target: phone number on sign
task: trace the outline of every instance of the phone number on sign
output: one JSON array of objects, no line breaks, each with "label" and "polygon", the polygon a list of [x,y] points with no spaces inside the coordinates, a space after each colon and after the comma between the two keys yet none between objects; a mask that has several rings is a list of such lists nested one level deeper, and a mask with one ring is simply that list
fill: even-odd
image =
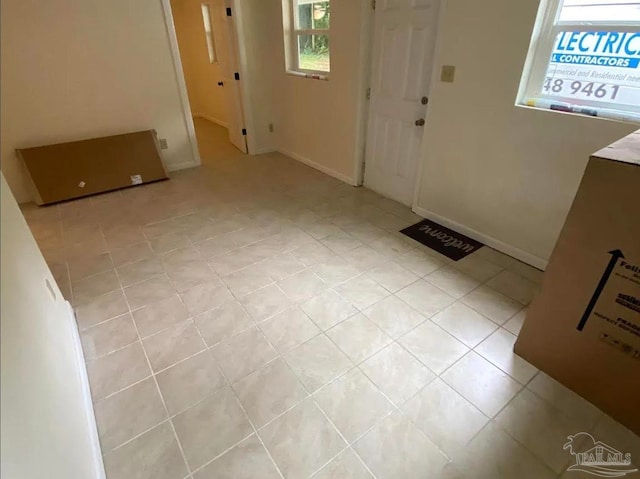
[{"label": "phone number on sign", "polygon": [[558,96],[571,96],[583,99],[601,100],[602,101],[615,100],[619,92],[620,86],[611,84],[588,82],[577,80],[571,80],[555,78],[546,78],[543,87],[543,92],[549,95]]}]

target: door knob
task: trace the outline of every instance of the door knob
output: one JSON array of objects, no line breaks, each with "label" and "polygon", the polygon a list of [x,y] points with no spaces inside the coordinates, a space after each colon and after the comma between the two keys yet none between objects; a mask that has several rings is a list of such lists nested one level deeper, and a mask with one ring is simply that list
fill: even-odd
[{"label": "door knob", "polygon": [[421,100],[421,104],[423,105],[427,105],[429,100],[428,97],[424,96],[423,96]]},{"label": "door knob", "polygon": [[223,86],[224,84],[224,82],[218,82],[218,84],[217,82],[218,86]]},{"label": "door knob", "polygon": [[424,126],[425,124],[425,119],[419,119],[415,121],[415,125],[418,126]]}]

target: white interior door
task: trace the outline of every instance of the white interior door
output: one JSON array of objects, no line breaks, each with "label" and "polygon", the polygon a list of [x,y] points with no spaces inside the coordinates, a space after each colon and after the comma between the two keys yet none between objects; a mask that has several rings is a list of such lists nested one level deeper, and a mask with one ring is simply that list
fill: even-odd
[{"label": "white interior door", "polygon": [[[240,81],[235,79],[235,74],[240,72],[239,63],[239,55],[237,44],[236,30],[233,16],[230,17],[223,13],[224,18],[222,32],[223,39],[221,47],[220,56],[221,69],[224,77],[223,79],[227,114],[228,129],[230,142],[244,153],[248,152],[246,136],[243,132],[245,125],[240,87]],[[225,0],[225,7],[231,8],[232,4],[231,0]]]},{"label": "white interior door", "polygon": [[416,124],[425,118],[427,105],[423,104],[423,97],[428,97],[435,43],[439,0],[377,0],[374,25],[374,41],[372,57],[371,101],[369,111],[368,133],[366,151],[365,186],[385,196],[411,206],[415,187],[424,127]]}]

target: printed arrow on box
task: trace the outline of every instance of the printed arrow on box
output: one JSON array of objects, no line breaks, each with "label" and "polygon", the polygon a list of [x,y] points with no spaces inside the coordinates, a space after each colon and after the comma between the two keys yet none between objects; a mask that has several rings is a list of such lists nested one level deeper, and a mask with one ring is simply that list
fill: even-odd
[{"label": "printed arrow on box", "polygon": [[611,274],[619,258],[624,258],[622,251],[618,249],[609,252],[612,256],[598,285],[577,327],[577,331],[582,331],[584,328]]}]

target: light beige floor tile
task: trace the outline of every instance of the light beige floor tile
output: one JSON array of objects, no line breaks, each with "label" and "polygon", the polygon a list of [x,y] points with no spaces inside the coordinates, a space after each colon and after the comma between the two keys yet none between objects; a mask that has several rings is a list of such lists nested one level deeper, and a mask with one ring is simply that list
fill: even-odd
[{"label": "light beige floor tile", "polygon": [[290,479],[305,478],[318,469],[343,449],[346,445],[338,433],[311,399],[304,401],[259,431],[267,449],[270,453],[285,478]]},{"label": "light beige floor tile", "polygon": [[420,277],[423,277],[439,269],[445,265],[445,263],[422,251],[418,250],[411,250],[394,259],[394,261]]},{"label": "light beige floor tile", "polygon": [[252,435],[229,451],[193,475],[194,479],[280,479],[281,477],[277,471],[276,467],[256,435]]},{"label": "light beige floor tile", "polygon": [[157,372],[168,367],[201,351],[206,348],[205,344],[192,321],[188,320],[166,329],[144,339],[143,344],[151,365],[155,372]]},{"label": "light beige floor tile", "polygon": [[516,338],[512,333],[500,328],[475,348],[475,351],[501,369],[522,384],[526,384],[531,380],[538,370],[532,365],[514,353],[513,350]]},{"label": "light beige floor tile", "polygon": [[149,244],[154,253],[159,254],[191,246],[190,240],[182,233],[173,233],[162,236],[149,239]]},{"label": "light beige floor tile", "polygon": [[441,375],[442,379],[491,419],[518,393],[522,386],[502,371],[494,366],[476,353],[472,351]]},{"label": "light beige floor tile", "polygon": [[513,437],[535,455],[542,462],[557,473],[563,472],[572,460],[571,456],[563,448],[569,436],[583,430],[586,425],[580,421],[572,421],[555,409],[529,390],[523,389],[496,417],[496,422]]},{"label": "light beige floor tile", "polygon": [[394,261],[390,261],[368,272],[369,276],[386,289],[391,292],[396,292],[418,280],[418,276],[408,270]]},{"label": "light beige floor tile", "polygon": [[331,260],[335,257],[335,253],[319,242],[314,242],[303,245],[293,250],[290,254],[307,267],[326,262]]},{"label": "light beige floor tile", "polygon": [[454,302],[456,299],[435,286],[423,280],[419,280],[396,293],[396,296],[404,301],[426,317],[431,317]]},{"label": "light beige floor tile", "polygon": [[143,234],[148,238],[155,238],[162,237],[180,232],[183,230],[183,226],[176,222],[171,220],[166,220],[146,225],[142,228]]},{"label": "light beige floor tile", "polygon": [[170,327],[177,325],[188,319],[190,315],[183,303],[178,295],[174,294],[167,298],[133,311],[133,317],[141,337],[144,338]]},{"label": "light beige floor tile", "polygon": [[516,336],[519,335],[521,329],[525,319],[528,312],[528,308],[523,309],[504,324],[504,328],[506,329]]},{"label": "light beige floor tile", "polygon": [[343,297],[353,304],[358,310],[363,310],[389,296],[389,292],[369,277],[365,275],[360,275],[336,287],[335,290]]},{"label": "light beige floor tile", "polygon": [[390,257],[367,245],[363,245],[348,252],[341,257],[354,267],[364,271],[374,268],[383,264],[391,259]]},{"label": "light beige floor tile", "polygon": [[144,241],[142,242],[120,248],[115,249],[111,251],[111,256],[115,267],[119,267],[129,263],[150,259],[155,255],[148,242]]},{"label": "light beige floor tile", "polygon": [[303,263],[290,254],[283,254],[268,258],[255,265],[255,267],[268,276],[274,281],[282,280],[305,269],[306,267]]},{"label": "light beige floor tile", "polygon": [[593,432],[595,438],[625,453],[630,453],[633,466],[640,469],[640,436],[634,433],[623,425],[613,419],[607,415],[603,414]]},{"label": "light beige floor tile", "polygon": [[312,269],[328,286],[332,287],[344,282],[362,273],[364,271],[344,261],[342,258],[337,257],[330,260],[313,266]]},{"label": "light beige floor tile", "polygon": [[310,392],[315,391],[349,369],[353,364],[342,351],[338,348],[324,335],[319,335],[301,345],[284,355],[284,358],[291,367],[294,372]]},{"label": "light beige floor tile", "polygon": [[496,275],[504,268],[489,261],[476,254],[471,254],[456,262],[451,263],[452,267],[483,283]]},{"label": "light beige floor tile", "polygon": [[279,286],[284,292],[293,302],[300,303],[305,301],[323,292],[327,287],[325,283],[316,275],[310,270],[305,270],[278,282]]},{"label": "light beige floor tile", "polygon": [[543,372],[539,372],[533,380],[528,384],[528,388],[572,420],[582,423],[584,429],[591,429],[602,416],[602,412],[592,404],[555,380]]},{"label": "light beige floor tile", "polygon": [[498,328],[496,324],[486,318],[472,309],[459,302],[456,302],[433,317],[432,321],[437,324],[466,345],[472,348],[476,346]]},{"label": "light beige floor tile", "polygon": [[274,281],[257,266],[252,266],[247,268],[237,271],[221,278],[234,296],[239,297],[243,296],[272,283]]},{"label": "light beige floor tile", "polygon": [[373,477],[369,472],[364,465],[353,452],[349,449],[343,452],[311,477],[314,479],[373,479]]},{"label": "light beige floor tile", "polygon": [[461,299],[461,302],[465,304],[501,326],[523,308],[522,304],[503,295],[492,289],[485,286],[481,286]]},{"label": "light beige floor tile", "polygon": [[429,368],[437,374],[441,374],[444,371],[470,350],[462,343],[430,321],[425,321],[424,323],[397,340],[410,352]]},{"label": "light beige floor tile", "polygon": [[158,424],[167,418],[166,412],[164,408],[154,380],[149,378],[105,399],[98,401],[94,404],[95,414],[103,453],[107,453],[116,447]]},{"label": "light beige floor tile", "polygon": [[384,230],[367,222],[361,222],[359,223],[354,223],[346,225],[341,229],[365,243],[370,243],[385,235],[387,233]]},{"label": "light beige floor tile", "polygon": [[498,251],[491,248],[485,246],[476,251],[474,255],[493,263],[504,268],[511,266],[516,260]]},{"label": "light beige floor tile", "polygon": [[433,477],[444,468],[448,461],[441,451],[430,441],[406,418],[396,411],[385,419],[352,446],[355,451],[378,479],[393,479],[404,478]]},{"label": "light beige floor tile", "polygon": [[332,223],[328,221],[319,221],[319,222],[311,224],[304,226],[304,230],[309,234],[315,239],[320,240],[330,236],[343,234],[346,232]]},{"label": "light beige floor tile", "polygon": [[242,378],[263,366],[277,357],[277,353],[275,350],[258,329],[254,327],[220,343],[211,350],[215,358],[229,381],[234,382]]},{"label": "light beige floor tile", "polygon": [[505,270],[487,282],[486,285],[510,298],[515,300],[525,305],[529,304],[539,289],[539,285],[517,274]]},{"label": "light beige floor tile", "polygon": [[396,338],[417,326],[427,319],[406,303],[395,296],[390,296],[363,311],[364,314],[375,323],[384,331],[392,337]]},{"label": "light beige floor tile", "polygon": [[79,256],[72,259],[68,262],[69,276],[72,282],[75,283],[85,278],[101,273],[112,271],[114,267],[109,253],[101,253],[103,254]]},{"label": "light beige floor tile", "polygon": [[245,308],[251,317],[256,321],[261,321],[267,319],[272,316],[287,309],[292,306],[291,300],[275,285],[271,285],[261,289],[240,298],[240,302]]},{"label": "light beige floor tile", "polygon": [[388,401],[359,369],[355,368],[315,393],[314,397],[319,405],[329,417],[337,428],[349,442],[353,442],[393,409],[393,404]]},{"label": "light beige floor tile", "polygon": [[175,294],[175,289],[166,275],[158,275],[152,279],[124,288],[125,295],[129,304],[132,309],[136,309],[146,305],[149,305],[167,298]]},{"label": "light beige floor tile", "polygon": [[200,284],[180,293],[183,301],[192,316],[194,316],[204,312],[221,306],[228,302],[234,300],[233,296],[226,287],[218,280],[217,281]]},{"label": "light beige floor tile", "polygon": [[522,262],[515,260],[512,264],[507,267],[507,269],[538,284],[542,283],[544,272],[540,270]]},{"label": "light beige floor tile", "polygon": [[446,454],[450,457],[455,457],[473,438],[485,425],[489,420],[484,414],[439,378],[437,378],[406,403],[402,409],[405,414]]},{"label": "light beige floor tile", "polygon": [[473,471],[472,478],[477,479],[514,478],[525,479],[552,479],[558,475],[549,469],[499,427],[490,422],[472,441],[468,447],[463,450],[460,458],[453,463],[463,472]]},{"label": "light beige floor tile", "polygon": [[301,305],[302,310],[323,330],[329,329],[336,324],[356,314],[358,311],[354,306],[333,290],[329,290],[307,301]]},{"label": "light beige floor tile", "polygon": [[207,263],[200,261],[191,261],[179,266],[173,267],[167,267],[167,274],[169,278],[178,292],[185,292],[199,285],[212,283],[222,285],[220,280]]},{"label": "light beige floor tile", "polygon": [[233,388],[249,417],[256,428],[260,428],[280,414],[306,398],[308,394],[296,376],[284,361],[277,359],[264,367],[235,383]]},{"label": "light beige floor tile", "polygon": [[229,387],[225,387],[210,397],[193,406],[172,419],[178,438],[181,444],[188,463],[192,470],[203,465],[232,446],[250,435],[253,431],[235,396]]},{"label": "light beige floor tile", "polygon": [[342,232],[324,237],[320,242],[337,254],[343,254],[356,248],[363,245],[361,241],[354,237],[353,237],[346,233]]},{"label": "light beige floor tile", "polygon": [[208,346],[213,346],[224,340],[229,338],[250,328],[255,324],[251,319],[242,306],[236,301],[230,301],[219,307],[198,315],[194,319],[197,327]]},{"label": "light beige floor tile", "polygon": [[321,332],[319,328],[314,324],[304,312],[296,307],[284,311],[265,321],[260,324],[260,328],[279,353],[283,354],[302,343],[312,338]]},{"label": "light beige floor tile", "polygon": [[77,306],[75,310],[78,324],[80,329],[83,330],[109,319],[125,314],[129,311],[128,305],[122,290],[119,289],[97,297],[85,304]]},{"label": "light beige floor tile", "polygon": [[187,471],[186,466],[171,426],[169,422],[164,423],[145,433],[123,446],[107,454],[104,458],[105,470],[109,479],[174,479],[186,477]]},{"label": "light beige floor tile", "polygon": [[204,258],[210,258],[230,252],[240,247],[229,232],[227,234],[216,236],[200,242],[196,243],[195,246]]},{"label": "light beige floor tile", "polygon": [[186,409],[192,405],[208,396],[225,385],[225,379],[215,363],[209,351],[203,351],[188,359],[176,364],[156,375],[157,382],[170,415],[176,414]]},{"label": "light beige floor tile", "polygon": [[382,392],[398,406],[402,404],[434,379],[436,375],[398,344],[393,343],[384,349],[365,361],[361,366],[362,371],[371,379]]},{"label": "light beige floor tile", "polygon": [[124,287],[150,279],[158,275],[164,273],[164,268],[161,261],[156,257],[150,257],[152,258],[145,259],[124,265],[117,268],[118,278]]},{"label": "light beige floor tile", "polygon": [[130,314],[124,314],[87,329],[81,332],[81,337],[85,359],[93,359],[97,357],[105,355],[130,344],[138,340],[138,335]]},{"label": "light beige floor tile", "polygon": [[74,303],[78,305],[86,304],[107,293],[121,288],[114,269],[109,271],[97,274],[72,283],[72,288]]},{"label": "light beige floor tile", "polygon": [[480,285],[480,282],[472,277],[465,274],[450,266],[446,266],[424,277],[424,279],[430,283],[436,286],[455,298],[460,298],[467,294]]},{"label": "light beige floor tile", "polygon": [[87,362],[87,368],[90,381],[92,397],[96,400],[103,398],[120,390],[151,375],[150,370],[140,343],[137,341],[124,348],[101,357]]},{"label": "light beige floor tile", "polygon": [[326,332],[331,339],[354,363],[359,363],[384,347],[393,340],[387,335],[377,326],[365,316],[361,314],[357,314],[334,327]]}]

